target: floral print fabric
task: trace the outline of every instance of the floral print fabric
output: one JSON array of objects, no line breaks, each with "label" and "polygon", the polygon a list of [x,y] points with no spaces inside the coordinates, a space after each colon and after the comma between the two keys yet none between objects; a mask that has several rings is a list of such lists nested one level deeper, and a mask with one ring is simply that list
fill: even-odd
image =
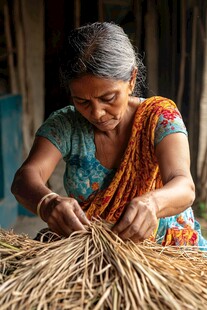
[{"label": "floral print fabric", "polygon": [[163,111],[159,118],[158,123],[155,130],[155,145],[156,145],[166,136],[172,133],[182,132],[186,134],[187,134],[185,125],[184,124],[180,114],[178,110],[176,110],[172,113],[166,110],[167,111]]},{"label": "floral print fabric", "polygon": [[[96,217],[101,217],[111,222],[116,222],[120,216],[128,202],[136,196],[141,195],[149,191],[162,186],[158,165],[155,155],[155,146],[166,136],[172,133],[180,132],[187,134],[186,129],[180,114],[175,105],[171,100],[161,97],[152,97],[145,100],[138,106],[130,140],[122,162],[119,168],[110,170],[102,166],[95,156],[95,147],[93,129],[92,125],[86,120],[71,106],[65,108],[53,113],[40,128],[37,133],[37,136],[42,136],[50,140],[61,152],[66,163],[66,168],[64,176],[64,185],[68,196],[73,197],[77,199],[89,218]],[[185,232],[189,235],[189,240],[194,240],[194,245],[199,243],[198,236],[200,232],[191,235],[186,228],[193,230],[195,223],[191,207],[178,217],[160,219],[156,237],[157,242],[163,244],[175,244],[181,241],[175,241],[185,238],[176,232],[185,228]]]},{"label": "floral print fabric", "polygon": [[[96,191],[102,189],[107,188],[114,176],[116,171],[115,169],[108,169],[101,165],[94,155],[96,150],[95,145],[92,125],[77,112],[73,106],[68,106],[53,113],[39,129],[36,134],[38,136],[42,136],[50,140],[57,148],[61,152],[65,162],[66,166],[64,177],[64,186],[68,196],[75,198],[80,202],[85,200]],[[175,109],[172,114],[164,108],[165,115],[161,113],[157,121],[154,138],[154,144],[156,145],[168,134],[180,132],[187,134],[185,126],[179,112]],[[145,99],[142,99],[142,104],[144,104]]]}]

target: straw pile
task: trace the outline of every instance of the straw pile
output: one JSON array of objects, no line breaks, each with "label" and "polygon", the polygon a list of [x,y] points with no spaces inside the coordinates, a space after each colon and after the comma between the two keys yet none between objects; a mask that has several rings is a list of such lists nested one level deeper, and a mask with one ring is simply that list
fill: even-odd
[{"label": "straw pile", "polygon": [[72,309],[78,310],[85,309],[117,309],[207,309],[207,255],[197,249],[168,247],[163,247],[147,241],[138,245],[134,244],[130,241],[125,243],[111,232],[110,228],[107,224],[96,220],[86,231],[75,232],[68,238],[46,243],[32,240],[24,235],[16,235],[11,231],[0,230],[0,310],[17,310]]}]

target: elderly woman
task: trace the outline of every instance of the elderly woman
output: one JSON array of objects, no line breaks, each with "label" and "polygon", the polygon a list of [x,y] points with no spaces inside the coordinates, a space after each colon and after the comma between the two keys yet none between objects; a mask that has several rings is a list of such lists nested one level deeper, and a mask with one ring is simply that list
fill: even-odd
[{"label": "elderly woman", "polygon": [[[60,70],[63,83],[70,92],[71,102],[64,108],[53,113],[38,130],[29,156],[17,172],[12,185],[12,192],[20,203],[33,212],[38,214],[48,225],[50,229],[60,235],[67,236],[73,231],[84,229],[95,216],[114,224],[112,229],[124,240],[130,239],[136,242],[149,238],[164,245],[197,245],[204,248],[207,244],[201,235],[199,224],[195,221],[191,207],[195,197],[195,190],[190,171],[190,163],[189,148],[186,129],[181,116],[174,102],[166,98],[156,96],[145,99],[139,97],[138,91],[144,80],[143,65],[129,39],[121,27],[112,23],[96,22],[71,31],[61,59]],[[51,191],[46,184],[61,158],[65,161],[64,185],[68,197],[63,197]]]}]

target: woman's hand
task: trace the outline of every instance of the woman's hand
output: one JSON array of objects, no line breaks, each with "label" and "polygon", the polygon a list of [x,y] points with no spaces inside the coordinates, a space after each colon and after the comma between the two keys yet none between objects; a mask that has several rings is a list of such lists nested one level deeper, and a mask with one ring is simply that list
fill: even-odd
[{"label": "woman's hand", "polygon": [[148,238],[152,235],[158,224],[156,213],[158,211],[158,207],[155,201],[151,194],[146,194],[146,195],[139,197],[134,198],[128,205],[125,210],[118,222],[114,226],[112,229],[113,232],[117,234],[124,240],[130,239],[136,243]]},{"label": "woman's hand", "polygon": [[44,203],[41,208],[41,215],[42,219],[46,222],[51,230],[62,236],[68,237],[73,231],[81,230],[85,230],[84,225],[89,225],[90,223],[85,214],[76,200],[72,198],[59,196],[54,197],[50,198],[49,202]]}]

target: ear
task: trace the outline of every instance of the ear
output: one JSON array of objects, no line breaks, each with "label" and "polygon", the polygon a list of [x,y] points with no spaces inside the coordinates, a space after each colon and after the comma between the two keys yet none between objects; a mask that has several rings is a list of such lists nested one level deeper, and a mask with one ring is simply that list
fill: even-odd
[{"label": "ear", "polygon": [[132,94],[136,83],[136,79],[138,70],[137,67],[133,67],[135,68],[132,70],[131,78],[129,82],[130,93]]}]

